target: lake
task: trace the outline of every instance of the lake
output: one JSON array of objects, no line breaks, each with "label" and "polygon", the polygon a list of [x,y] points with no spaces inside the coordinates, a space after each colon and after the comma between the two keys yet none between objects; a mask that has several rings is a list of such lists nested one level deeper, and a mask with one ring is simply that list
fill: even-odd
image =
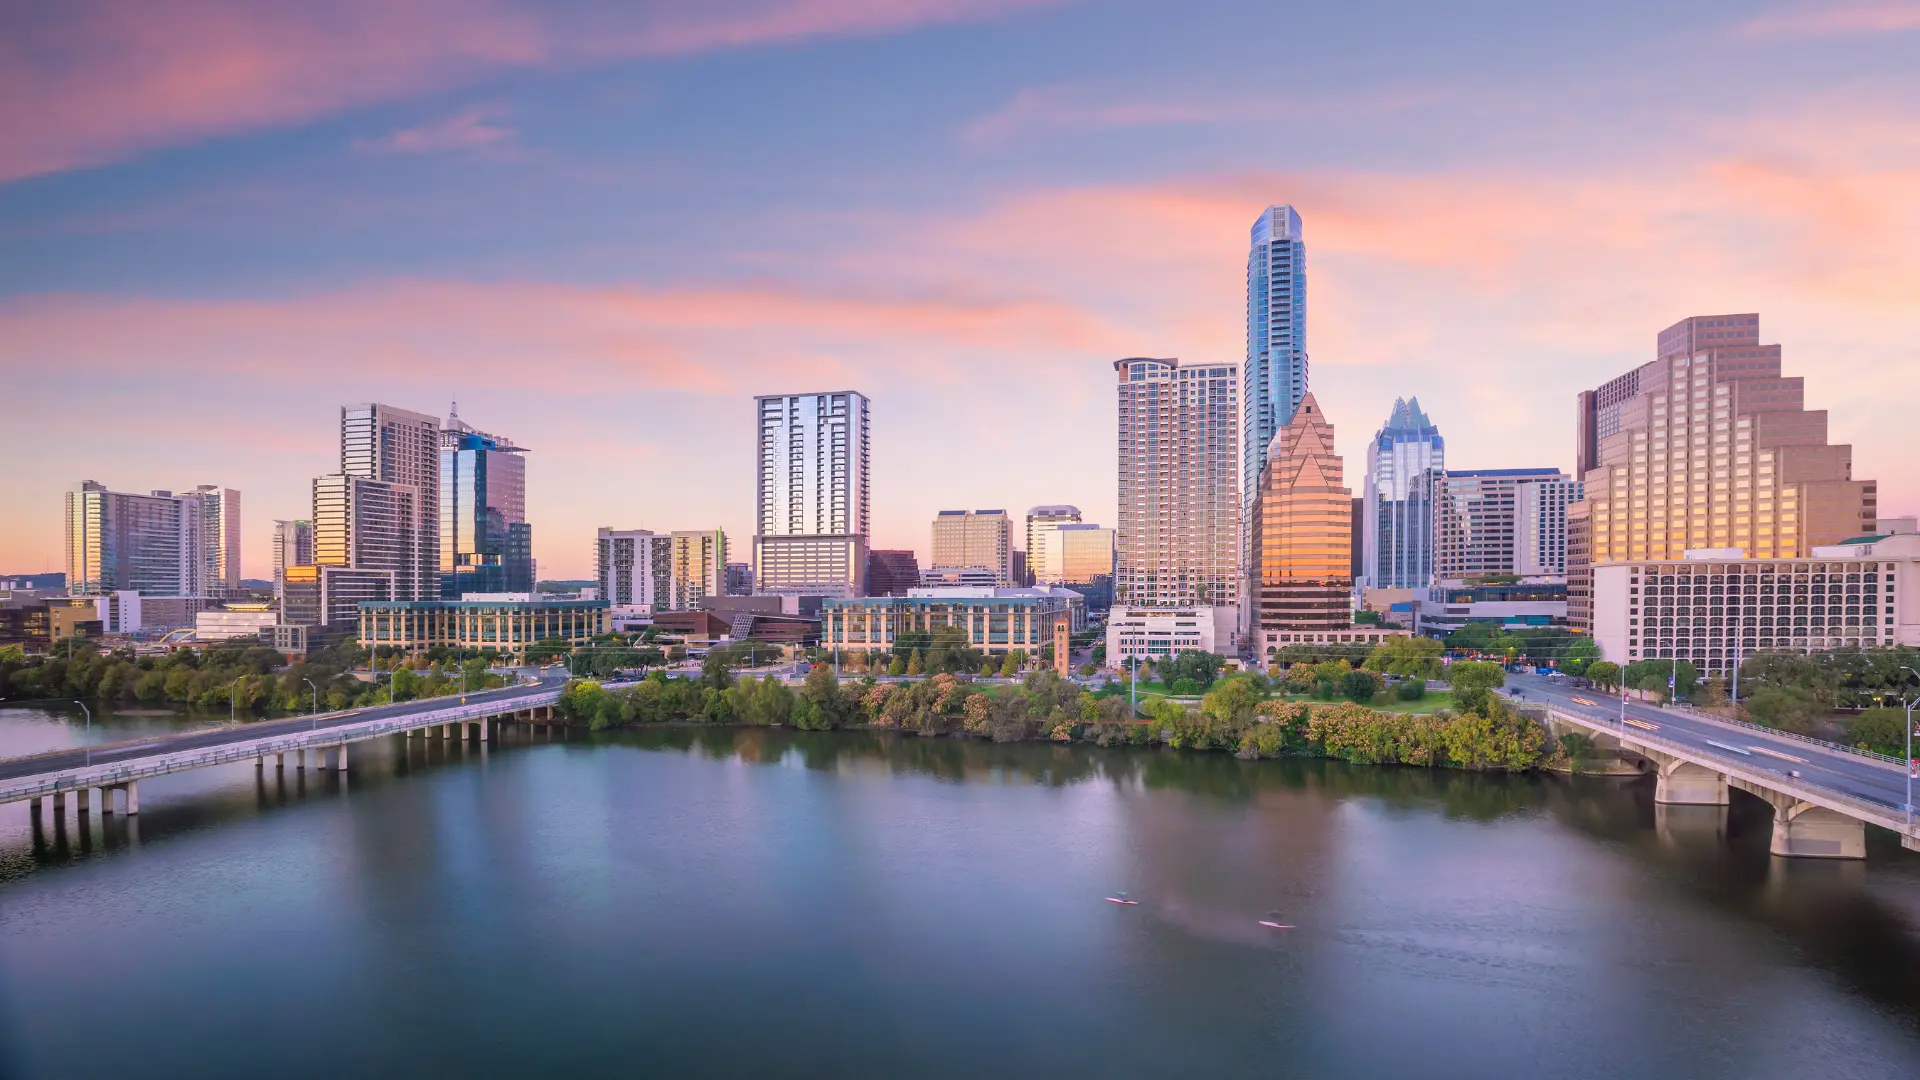
[{"label": "lake", "polygon": [[[512,729],[490,747],[390,740],[357,745],[348,777],[223,767],[141,782],[141,815],[32,834],[24,803],[0,807],[0,1076],[109,1073],[197,1077],[362,1075],[1520,1077],[1911,1077],[1920,1074],[1920,861],[1872,831],[1866,863],[1777,860],[1766,853],[1771,811],[1739,794],[1732,810],[1654,807],[1650,785],[1592,778],[1508,777],[1308,761],[1242,762],[1223,755],[966,742],[861,734],[679,728],[593,736]],[[0,709],[0,755],[79,744],[78,712]],[[96,740],[225,720],[207,716],[96,716]],[[1139,906],[1104,901],[1124,889]]]}]

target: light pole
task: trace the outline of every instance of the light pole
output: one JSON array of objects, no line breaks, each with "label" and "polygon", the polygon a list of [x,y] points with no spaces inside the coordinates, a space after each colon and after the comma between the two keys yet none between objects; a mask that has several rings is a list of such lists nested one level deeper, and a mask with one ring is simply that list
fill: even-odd
[{"label": "light pole", "polygon": [[[1908,766],[1905,803],[1906,827],[1910,838],[1912,832],[1913,782],[1916,770],[1913,754],[1913,711],[1916,704],[1920,704],[1920,694],[1913,699],[1905,702],[1905,734],[1907,762]],[[1901,669],[1920,677],[1920,672],[1910,666],[1903,665]]]},{"label": "light pole", "polygon": [[[86,763],[91,766],[94,761],[94,712],[86,706],[86,702],[75,698],[72,702],[79,706],[86,715]],[[1908,784],[1908,790],[1913,787]],[[1911,797],[1906,801],[1912,801]]]},{"label": "light pole", "polygon": [[237,725],[237,687],[247,677],[243,674],[235,679],[230,688],[230,722]]},{"label": "light pole", "polygon": [[317,730],[317,720],[318,706],[317,695],[318,689],[316,684],[310,679],[303,678],[303,682],[310,686],[313,690],[313,720],[310,728]]}]

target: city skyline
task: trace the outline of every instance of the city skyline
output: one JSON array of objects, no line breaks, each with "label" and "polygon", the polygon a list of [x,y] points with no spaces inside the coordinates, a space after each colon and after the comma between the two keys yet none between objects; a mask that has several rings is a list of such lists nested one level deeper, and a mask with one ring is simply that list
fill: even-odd
[{"label": "city skyline", "polygon": [[[1288,12],[1196,4],[1172,34],[1146,5],[903,3],[884,19],[857,5],[818,3],[805,20],[752,18],[766,3],[658,15],[631,34],[596,33],[528,8],[520,24],[474,17],[472,38],[425,35],[362,4],[337,28],[263,15],[209,35],[211,4],[137,40],[172,63],[138,71],[111,59],[136,40],[100,8],[21,31],[37,57],[22,99],[100,103],[0,120],[0,364],[17,399],[74,402],[117,421],[79,437],[55,410],[22,411],[5,429],[8,456],[31,464],[0,479],[6,505],[38,509],[0,522],[0,573],[60,570],[60,493],[85,478],[134,492],[206,476],[245,494],[244,576],[270,577],[268,523],[309,517],[314,463],[330,456],[329,411],[365,399],[436,414],[450,395],[541,452],[528,462],[529,514],[543,576],[586,578],[597,524],[714,522],[742,541],[754,534],[740,419],[745,396],[799,386],[855,386],[875,401],[872,546],[925,551],[925,522],[942,507],[1075,503],[1091,521],[1112,521],[1103,365],[1122,355],[1176,355],[1192,363],[1243,362],[1247,223],[1267,205],[1292,204],[1312,226],[1313,391],[1344,425],[1340,454],[1363,461],[1364,423],[1387,412],[1382,386],[1417,396],[1447,432],[1454,467],[1575,466],[1564,431],[1573,395],[1650,360],[1650,330],[1702,312],[1759,310],[1865,476],[1890,514],[1917,507],[1914,334],[1902,298],[1920,273],[1920,225],[1903,193],[1920,184],[1911,24],[1788,3],[1609,10],[1597,25],[1519,9],[1498,25],[1409,14],[1423,32],[1375,43],[1364,12]],[[929,461],[924,449],[962,392],[986,384],[1015,385],[1053,407],[1042,433],[986,425],[963,466]],[[205,92],[159,80],[249,50],[269,56],[252,83]],[[1307,58],[1280,77],[1240,61],[1282,19]],[[748,66],[795,89],[769,108],[726,92]],[[1085,42],[1155,62],[1117,79]],[[1355,78],[1339,70],[1359,47],[1393,78]],[[764,146],[785,166],[756,180],[738,162]],[[902,85],[898,115],[865,104],[880,82]],[[152,102],[138,125],[113,103]],[[600,483],[610,469],[631,478],[615,496]],[[1457,74],[1497,57],[1500,77]]]}]

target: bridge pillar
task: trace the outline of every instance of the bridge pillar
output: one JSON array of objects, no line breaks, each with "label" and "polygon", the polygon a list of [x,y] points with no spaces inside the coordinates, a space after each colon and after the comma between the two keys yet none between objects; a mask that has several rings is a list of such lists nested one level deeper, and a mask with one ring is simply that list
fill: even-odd
[{"label": "bridge pillar", "polygon": [[138,792],[137,781],[129,781],[120,789],[124,792],[125,806],[125,813],[129,816],[137,815],[139,811]]},{"label": "bridge pillar", "polygon": [[343,742],[338,748],[337,767],[338,771],[343,773],[348,770],[348,744]]},{"label": "bridge pillar", "polygon": [[42,817],[44,808],[43,799],[39,797],[35,797],[30,800],[30,818],[37,824]]},{"label": "bridge pillar", "polygon": [[90,799],[91,789],[83,787],[75,791],[76,807],[76,815],[83,820],[91,811]]},{"label": "bridge pillar", "polygon": [[285,753],[275,753],[275,768],[280,771],[284,771],[285,765]]},{"label": "bridge pillar", "polygon": [[51,809],[56,825],[63,824],[65,811],[65,792],[57,791],[52,794]]},{"label": "bridge pillar", "polygon": [[483,743],[490,741],[490,719],[483,718],[478,725],[478,731],[479,741]]},{"label": "bridge pillar", "polygon": [[1709,768],[1676,758],[1659,762],[1655,799],[1656,803],[1675,805],[1726,805],[1730,802],[1726,776]]},{"label": "bridge pillar", "polygon": [[1777,856],[1846,859],[1865,859],[1864,823],[1828,809],[1783,798],[1775,804],[1776,811],[1770,853]]}]

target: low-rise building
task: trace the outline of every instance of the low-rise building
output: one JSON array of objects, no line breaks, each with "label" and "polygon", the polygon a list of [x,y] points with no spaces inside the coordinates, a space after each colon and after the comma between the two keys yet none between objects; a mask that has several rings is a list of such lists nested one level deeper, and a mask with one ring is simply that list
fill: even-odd
[{"label": "low-rise building", "polygon": [[523,655],[530,646],[547,639],[559,639],[571,646],[581,646],[607,631],[609,605],[603,600],[535,600],[528,593],[508,594],[472,594],[458,601],[370,601],[359,604],[359,643],[364,647],[392,646],[411,651],[441,646],[494,651],[514,656]]},{"label": "low-rise building", "polygon": [[982,566],[958,566],[934,565],[920,571],[917,588],[999,588],[999,577],[997,571],[990,567]]},{"label": "low-rise building", "polygon": [[1564,577],[1538,576],[1511,582],[1466,582],[1449,579],[1425,590],[1417,590],[1410,607],[1415,633],[1441,638],[1473,622],[1498,622],[1504,629],[1567,626],[1567,585]]},{"label": "low-rise building", "polygon": [[1053,642],[1055,622],[1073,620],[1072,600],[1053,589],[1003,588],[990,586],[914,588],[907,597],[828,598],[821,604],[821,644],[823,648],[853,651],[892,650],[902,633],[929,633],[938,627],[957,626],[967,630],[969,646],[991,655],[1019,651],[1035,656]]},{"label": "low-rise building", "polygon": [[399,581],[397,571],[324,565],[320,566],[289,566],[284,569],[280,591],[281,623],[310,626],[355,627],[359,618],[359,605],[365,602],[393,600]]},{"label": "low-rise building", "polygon": [[230,604],[223,608],[201,611],[196,614],[194,637],[200,641],[221,641],[257,638],[270,631],[278,623],[278,616],[267,603],[254,604]]},{"label": "low-rise building", "polygon": [[1194,651],[1227,654],[1235,637],[1237,609],[1232,606],[1205,606],[1173,607],[1118,605],[1111,609],[1107,623],[1106,656],[1108,665],[1121,666],[1131,658],[1157,662],[1181,652]]},{"label": "low-rise building", "polygon": [[1622,663],[1645,659],[1687,659],[1706,675],[1727,675],[1742,656],[1771,649],[1808,653],[1843,647],[1873,648],[1894,645],[1920,645],[1920,543],[1920,536],[1899,534],[1858,537],[1836,545],[1815,547],[1806,558],[1745,558],[1739,549],[1689,550],[1679,560],[1648,560],[1603,564],[1592,567],[1594,639],[1607,659]]}]

